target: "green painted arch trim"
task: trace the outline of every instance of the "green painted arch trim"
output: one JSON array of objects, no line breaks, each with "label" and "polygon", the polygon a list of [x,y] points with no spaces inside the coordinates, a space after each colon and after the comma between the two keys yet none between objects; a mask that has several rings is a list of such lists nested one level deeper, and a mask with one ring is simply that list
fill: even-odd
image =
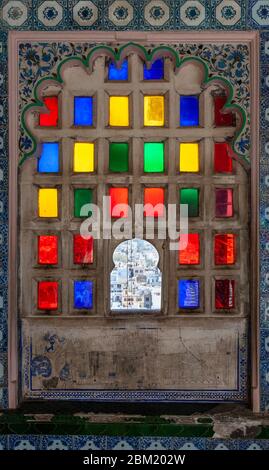
[{"label": "green painted arch trim", "polygon": [[64,81],[62,77],[62,73],[66,64],[79,63],[86,71],[92,70],[94,62],[96,58],[104,55],[112,60],[119,66],[127,56],[133,53],[137,53],[142,60],[149,66],[155,60],[160,57],[168,57],[174,62],[175,74],[181,66],[188,62],[197,62],[202,68],[204,75],[202,86],[205,88],[215,83],[219,83],[219,85],[227,90],[228,94],[224,109],[232,110],[240,115],[241,119],[240,127],[237,129],[232,142],[233,151],[237,159],[243,161],[244,165],[249,166],[248,158],[244,155],[235,150],[235,143],[237,139],[244,130],[247,120],[246,112],[239,104],[232,103],[233,95],[233,88],[230,82],[226,78],[216,75],[209,77],[209,67],[206,61],[198,57],[193,56],[181,57],[172,47],[160,45],[152,49],[148,49],[141,45],[133,42],[129,42],[117,48],[106,45],[100,45],[93,47],[89,54],[84,58],[77,56],[71,56],[64,59],[60,62],[54,74],[40,79],[35,85],[33,93],[33,102],[26,105],[23,109],[21,117],[21,126],[25,133],[33,143],[31,150],[23,154],[19,162],[19,167],[23,164],[25,160],[32,156],[35,156],[37,149],[37,142],[33,134],[28,128],[26,121],[26,116],[29,112],[40,111],[45,108],[43,102],[40,98],[40,92],[44,85],[49,84],[57,85],[62,88]]}]

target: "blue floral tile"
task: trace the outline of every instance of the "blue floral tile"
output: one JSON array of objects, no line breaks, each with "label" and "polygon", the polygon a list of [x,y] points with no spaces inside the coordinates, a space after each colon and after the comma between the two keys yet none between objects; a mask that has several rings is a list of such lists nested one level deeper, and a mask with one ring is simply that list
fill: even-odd
[{"label": "blue floral tile", "polygon": [[103,23],[104,29],[116,29],[125,30],[135,30],[139,29],[140,16],[139,15],[139,3],[134,0],[104,0],[104,7],[103,15],[104,13]]},{"label": "blue floral tile", "polygon": [[2,62],[1,60],[0,65],[0,91],[1,95],[6,95],[7,93],[7,79],[8,73],[7,68],[7,61]]},{"label": "blue floral tile", "polygon": [[0,353],[0,387],[6,387],[7,385],[7,352],[3,353]]},{"label": "blue floral tile", "polygon": [[[3,126],[0,126],[0,157],[1,159],[5,158],[7,162],[8,153],[7,155],[8,141],[8,135],[7,128]],[[1,101],[0,104],[1,106]]]},{"label": "blue floral tile", "polygon": [[[0,352],[7,352],[8,342],[7,326],[7,322],[6,319],[1,318],[1,313],[4,311],[0,309]],[[0,308],[2,301],[7,307],[7,299],[5,300],[3,292],[2,287],[0,287]],[[7,313],[5,309],[5,316],[6,314]]]},{"label": "blue floral tile", "polygon": [[156,438],[148,437],[140,438],[140,449],[143,450],[153,450],[151,451],[158,450],[205,450],[206,443],[207,439],[191,438],[167,437],[154,437]]},{"label": "blue floral tile", "polygon": [[8,188],[8,163],[7,159],[1,158],[0,159],[0,189],[3,190],[7,190]]},{"label": "blue floral tile", "polygon": [[83,0],[85,1],[77,0],[71,0],[69,3],[69,7],[71,16],[70,20],[72,29],[82,29],[90,27],[96,29],[102,29],[102,8],[100,8],[100,2],[97,0]]},{"label": "blue floral tile", "polygon": [[261,32],[260,39],[260,60],[261,64],[265,64],[265,63],[269,64],[269,33],[267,32]]},{"label": "blue floral tile", "polygon": [[248,22],[248,26],[252,28],[259,28],[264,29],[269,28],[269,0],[249,0],[249,4],[248,9],[249,7]]},{"label": "blue floral tile", "polygon": [[178,2],[176,2],[175,10],[176,18],[176,25],[175,25],[177,29],[205,29],[210,26],[210,19],[211,3],[205,0],[181,0]]},{"label": "blue floral tile", "polygon": [[68,10],[66,7],[66,1],[64,0],[50,1],[52,0],[39,0],[34,3],[35,8],[34,25],[35,29],[56,30],[54,29],[60,30],[64,29],[68,29]]},{"label": "blue floral tile", "polygon": [[8,444],[9,450],[27,450],[25,451],[34,450],[39,450],[40,448],[40,444],[41,438],[40,436],[26,435],[9,435],[8,438]]},{"label": "blue floral tile", "polygon": [[6,223],[8,219],[8,193],[5,191],[0,191],[0,224]]},{"label": "blue floral tile", "polygon": [[73,441],[73,450],[103,450],[107,449],[107,437],[105,436],[74,436]]},{"label": "blue floral tile", "polygon": [[0,387],[0,409],[7,409],[8,407],[8,389],[4,387]]},{"label": "blue floral tile", "polygon": [[207,442],[206,450],[222,451],[229,450],[238,450],[238,442],[237,440],[229,439],[218,439],[212,438],[214,439],[208,439],[208,444]]},{"label": "blue floral tile", "polygon": [[2,7],[1,22],[3,28],[12,29],[20,29],[18,30],[27,29],[31,29],[31,20],[32,0],[4,0]]},{"label": "blue floral tile", "polygon": [[162,30],[165,29],[173,29],[174,25],[174,13],[175,5],[173,0],[142,0],[141,5],[141,23],[144,29]]},{"label": "blue floral tile", "polygon": [[139,438],[133,437],[128,437],[122,436],[124,437],[107,437],[107,450],[139,450]]},{"label": "blue floral tile", "polygon": [[[269,394],[266,394],[261,390],[260,398],[260,402],[261,410],[264,411],[269,412]],[[268,448],[269,450],[269,441],[267,441]]]},{"label": "blue floral tile", "polygon": [[0,451],[3,450],[8,450],[8,436],[6,435],[0,435]]},{"label": "blue floral tile", "polygon": [[41,441],[41,449],[50,451],[53,450],[71,450],[73,446],[72,439],[70,436],[57,436],[51,435],[53,436],[42,436]]},{"label": "blue floral tile", "polygon": [[8,116],[8,109],[7,102],[8,100],[6,94],[5,96],[1,96],[0,94],[0,125],[5,125],[7,124]]},{"label": "blue floral tile", "polygon": [[245,2],[238,0],[212,0],[211,3],[212,17],[212,21],[211,26],[215,29],[232,29],[230,30],[239,29],[244,29],[246,22],[246,13]]},{"label": "blue floral tile", "polygon": [[269,441],[267,440],[259,439],[261,440],[250,439],[252,440],[245,439],[247,440],[240,440],[239,445],[239,450],[249,450],[247,451],[256,450],[268,450],[269,448]]}]

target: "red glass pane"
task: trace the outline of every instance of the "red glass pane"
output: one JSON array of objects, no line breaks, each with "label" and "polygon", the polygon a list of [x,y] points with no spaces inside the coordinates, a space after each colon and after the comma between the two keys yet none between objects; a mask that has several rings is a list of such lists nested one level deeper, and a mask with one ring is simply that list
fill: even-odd
[{"label": "red glass pane", "polygon": [[195,233],[188,233],[190,234],[185,234],[181,235],[181,239],[180,244],[182,248],[184,247],[185,243],[187,243],[187,247],[183,249],[179,249],[179,264],[196,265],[200,263],[200,243],[199,234]]},{"label": "red glass pane", "polygon": [[58,125],[58,97],[56,96],[51,96],[49,97],[44,97],[43,101],[46,107],[49,111],[49,112],[40,113],[39,118],[39,122],[40,126],[54,126],[54,127]]},{"label": "red glass pane", "polygon": [[225,265],[234,264],[236,260],[236,251],[235,246],[236,242],[234,234],[216,234],[215,237],[215,244],[214,248],[215,262],[216,265]]},{"label": "red glass pane", "polygon": [[164,189],[162,188],[145,188],[144,191],[144,206],[149,205],[148,207],[144,208],[144,216],[149,217],[162,217],[164,214]]},{"label": "red glass pane", "polygon": [[38,309],[43,310],[56,310],[58,307],[58,282],[50,281],[40,281],[42,282],[38,282]]},{"label": "red glass pane", "polygon": [[74,264],[89,264],[93,263],[93,236],[88,239],[83,238],[81,235],[75,234],[73,240],[74,244],[73,242],[74,250],[73,252],[74,256]]},{"label": "red glass pane", "polygon": [[222,189],[216,189],[216,202],[215,213],[216,217],[233,217],[233,190],[231,189],[224,189],[220,188]]},{"label": "red glass pane", "polygon": [[[110,202],[110,213],[112,217],[120,218],[124,218],[128,217],[128,188],[116,188],[112,187],[114,188],[110,188],[109,194],[111,199]],[[120,205],[119,208],[115,206]]]},{"label": "red glass pane", "polygon": [[218,309],[229,309],[234,308],[235,305],[234,300],[234,295],[235,281],[233,280],[226,279],[222,279],[220,280],[216,280],[215,283],[215,308]]},{"label": "red glass pane", "polygon": [[218,126],[225,126],[229,127],[235,125],[235,115],[231,112],[224,112],[223,108],[227,100],[227,96],[216,96],[214,97],[215,117],[215,125]]},{"label": "red glass pane", "polygon": [[55,235],[40,235],[42,236],[38,236],[38,263],[41,264],[57,264],[58,262],[58,237]]},{"label": "red glass pane", "polygon": [[217,173],[231,173],[233,168],[232,167],[232,152],[230,147],[227,143],[223,142],[224,143],[215,143],[214,154],[214,171]]}]

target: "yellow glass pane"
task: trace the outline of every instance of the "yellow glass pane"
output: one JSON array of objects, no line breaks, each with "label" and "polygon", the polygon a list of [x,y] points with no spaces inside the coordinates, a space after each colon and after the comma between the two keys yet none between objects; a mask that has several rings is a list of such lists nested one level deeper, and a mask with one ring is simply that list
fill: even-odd
[{"label": "yellow glass pane", "polygon": [[199,170],[199,147],[198,143],[181,143],[180,146],[179,164],[179,168],[181,172],[198,172]]},{"label": "yellow glass pane", "polygon": [[41,188],[39,189],[38,200],[38,209],[39,217],[57,217],[58,215],[58,193],[57,189],[51,188]]},{"label": "yellow glass pane", "polygon": [[94,170],[94,144],[92,143],[81,143],[76,142],[74,148],[74,172],[93,172]]},{"label": "yellow glass pane", "polygon": [[164,96],[144,96],[144,126],[164,126]]},{"label": "yellow glass pane", "polygon": [[129,126],[129,97],[127,96],[110,96],[109,101],[110,99],[109,108],[109,125],[112,126],[125,126],[123,127]]}]

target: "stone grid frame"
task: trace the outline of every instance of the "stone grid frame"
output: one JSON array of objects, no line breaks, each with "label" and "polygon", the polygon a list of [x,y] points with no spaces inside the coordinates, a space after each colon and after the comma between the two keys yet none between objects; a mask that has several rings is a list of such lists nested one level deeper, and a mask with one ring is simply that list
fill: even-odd
[{"label": "stone grid frame", "polygon": [[[158,30],[162,29],[203,30],[260,30],[260,38],[260,115],[260,235],[259,245],[260,255],[260,373],[260,394],[261,410],[269,410],[269,263],[268,259],[269,245],[269,234],[268,230],[269,218],[269,143],[267,130],[269,118],[269,0],[232,1],[220,0],[212,1],[209,7],[205,9],[205,2],[195,1],[195,8],[188,9],[188,1],[163,1],[162,11],[158,8],[155,0],[122,1],[123,10],[114,13],[112,1],[54,1],[54,12],[47,7],[47,19],[42,10],[49,2],[41,0],[35,1],[30,0],[17,2],[4,0],[1,5],[0,14],[1,27],[0,36],[0,203],[0,257],[1,261],[0,278],[0,407],[8,408],[7,373],[8,375],[7,331],[8,285],[7,281],[8,257],[8,141],[7,123],[8,119],[7,89],[8,85],[7,66],[8,57],[7,48],[8,31],[13,29],[22,30],[95,30]],[[14,9],[15,4],[19,5],[19,9]],[[140,7],[134,9],[134,3]],[[247,448],[247,441],[242,447]],[[89,9],[84,10],[82,4]]]}]

